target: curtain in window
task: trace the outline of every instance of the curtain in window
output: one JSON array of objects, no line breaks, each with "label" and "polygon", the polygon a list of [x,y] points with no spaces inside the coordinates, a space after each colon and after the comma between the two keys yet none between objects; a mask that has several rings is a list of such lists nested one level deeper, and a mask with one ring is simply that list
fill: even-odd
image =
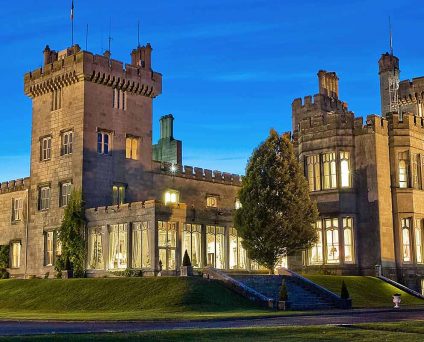
[{"label": "curtain in window", "polygon": [[113,225],[110,227],[109,242],[109,269],[127,269],[127,224],[119,224],[117,225]]},{"label": "curtain in window", "polygon": [[323,263],[323,242],[322,227],[322,223],[319,219],[314,225],[315,228],[317,233],[318,238],[316,243],[313,245],[309,251],[309,263],[310,265],[321,264]]},{"label": "curtain in window", "polygon": [[327,252],[326,254],[327,258],[326,262],[330,264],[335,263],[339,263],[339,238],[338,223],[338,219],[337,218],[333,219],[326,219],[325,221],[326,235]]},{"label": "curtain in window", "polygon": [[410,218],[405,218],[401,220],[402,232],[402,251],[403,261],[406,262],[411,262],[411,255],[410,234]]},{"label": "curtain in window", "polygon": [[344,242],[344,259],[346,263],[352,263],[354,260],[353,251],[354,253],[353,244],[353,231],[352,218],[343,218]]},{"label": "curtain in window", "polygon": [[416,262],[419,263],[423,263],[423,241],[422,237],[423,237],[422,231],[421,220],[416,220],[415,235],[416,255]]}]

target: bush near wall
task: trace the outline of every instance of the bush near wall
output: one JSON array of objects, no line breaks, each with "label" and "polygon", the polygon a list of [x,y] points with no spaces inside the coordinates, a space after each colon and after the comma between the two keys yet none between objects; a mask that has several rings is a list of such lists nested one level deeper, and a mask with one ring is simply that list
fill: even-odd
[{"label": "bush near wall", "polygon": [[10,259],[9,261],[10,255],[10,246],[8,245],[0,245],[0,279],[4,279],[9,278],[9,274],[6,269],[7,267],[8,269],[9,265]]}]

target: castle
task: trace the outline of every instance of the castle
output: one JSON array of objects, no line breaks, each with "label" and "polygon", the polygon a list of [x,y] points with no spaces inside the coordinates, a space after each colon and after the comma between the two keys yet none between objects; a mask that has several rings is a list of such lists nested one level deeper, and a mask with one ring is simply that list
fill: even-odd
[{"label": "castle", "polygon": [[[182,165],[182,142],[174,138],[172,114],[160,119],[160,138],[157,144],[152,143],[152,100],[161,94],[162,75],[152,70],[152,47],[148,44],[132,50],[130,65],[112,59],[108,50],[103,56],[80,50],[78,44],[58,52],[45,47],[43,67],[24,75],[25,94],[33,100],[30,178],[1,183],[0,192],[0,245],[10,246],[10,274],[15,277],[54,274],[54,262],[62,250],[56,235],[73,187],[81,189],[86,203],[87,269],[88,276],[102,276],[109,272],[130,268],[140,270],[146,275],[166,274],[175,275],[179,273],[184,251],[188,251],[194,267],[200,269],[207,265],[226,270],[255,271],[261,266],[250,260],[233,225],[232,218],[239,205],[237,194],[241,184],[241,176]],[[424,270],[423,249],[424,195],[422,167],[424,163],[424,125],[423,118],[424,78],[399,82],[399,60],[391,54],[383,54],[379,62],[382,115],[369,115],[364,123],[362,118],[357,118],[339,98],[338,76],[334,72],[319,71],[319,94],[294,100],[292,107],[293,142],[309,183],[312,198],[318,202],[320,218],[315,225],[319,240],[310,250],[292,255],[282,262],[296,271],[372,275],[376,272],[401,281],[415,289],[423,289]]]}]

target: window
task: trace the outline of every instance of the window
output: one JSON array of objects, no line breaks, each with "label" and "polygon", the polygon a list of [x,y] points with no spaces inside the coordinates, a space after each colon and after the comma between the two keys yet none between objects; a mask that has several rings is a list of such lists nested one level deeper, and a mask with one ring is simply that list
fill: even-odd
[{"label": "window", "polygon": [[122,184],[117,184],[113,186],[112,191],[112,205],[120,205],[125,203],[125,199],[126,185]]},{"label": "window", "polygon": [[229,246],[230,250],[229,261],[229,265],[230,269],[246,269],[247,263],[247,254],[245,250],[242,245],[242,239],[238,235],[237,231],[234,227],[230,229],[230,234],[229,239],[230,237]]},{"label": "window", "polygon": [[60,186],[60,192],[61,196],[60,197],[60,201],[59,205],[62,207],[67,206],[69,202],[71,194],[72,188],[72,183],[70,182],[65,182],[67,183],[62,183]]},{"label": "window", "polygon": [[201,268],[201,240],[202,242],[201,233],[201,225],[195,224],[185,224],[184,227],[182,239],[182,257],[186,250],[190,258],[193,267],[197,268]]},{"label": "window", "polygon": [[209,207],[217,208],[218,206],[218,196],[207,196],[206,206]]},{"label": "window", "polygon": [[402,240],[402,257],[403,261],[407,263],[411,262],[411,254],[410,235],[410,231],[411,219],[409,218],[404,218],[401,220]]},{"label": "window", "polygon": [[60,109],[62,106],[62,92],[61,88],[59,88],[52,91],[52,111]]},{"label": "window", "polygon": [[97,133],[97,153],[105,155],[110,155],[111,153],[111,133],[102,131]]},{"label": "window", "polygon": [[102,226],[97,228],[90,228],[88,236],[88,269],[104,269],[104,260],[103,247]]},{"label": "window", "polygon": [[223,269],[226,267],[225,248],[225,228],[217,226],[207,226],[207,237],[206,235],[207,241],[207,264],[219,269]]},{"label": "window", "polygon": [[421,218],[416,220],[415,231],[415,237],[416,257],[416,262],[421,264],[424,262],[423,255],[423,235],[422,222]]},{"label": "window", "polygon": [[402,188],[407,188],[408,186],[408,152],[399,153],[398,171],[399,173],[399,187]]},{"label": "window", "polygon": [[353,230],[353,219],[350,217],[345,217],[347,218],[343,218],[343,226],[344,248],[344,259],[345,263],[353,263],[354,261]]},{"label": "window", "polygon": [[21,242],[12,242],[11,245],[11,268],[18,268],[21,266],[20,262],[21,246]]},{"label": "window", "polygon": [[44,186],[39,189],[39,210],[46,210],[50,208],[50,198],[51,194],[50,187],[48,186]]},{"label": "window", "polygon": [[326,238],[326,263],[331,264],[339,263],[339,239],[338,222],[338,218],[334,218],[330,219],[324,219],[325,224]]},{"label": "window", "polygon": [[41,139],[41,158],[39,158],[43,161],[50,160],[51,158],[51,137],[45,137]]},{"label": "window", "polygon": [[164,201],[165,205],[170,204],[177,204],[179,201],[179,192],[175,190],[168,190],[167,192],[166,190],[164,197]]},{"label": "window", "polygon": [[413,170],[413,187],[416,189],[421,189],[422,187],[421,168],[421,159],[419,154],[415,154],[412,156]]},{"label": "window", "polygon": [[54,262],[54,231],[50,231],[46,233],[45,241],[46,239],[45,246],[46,246],[45,251],[45,265],[48,266],[52,266]]},{"label": "window", "polygon": [[162,263],[162,270],[176,270],[176,253],[177,231],[177,227],[175,222],[168,222],[158,221],[158,239],[159,255],[159,259]]},{"label": "window", "polygon": [[73,131],[67,131],[62,134],[61,141],[61,155],[63,156],[72,154],[73,146]]},{"label": "window", "polygon": [[127,106],[127,96],[126,92],[120,89],[114,88],[113,91],[113,108],[117,109],[126,110]]},{"label": "window", "polygon": [[323,189],[334,189],[337,187],[336,166],[336,155],[333,151],[332,153],[325,153],[321,156],[323,156],[323,176],[324,178]]},{"label": "window", "polygon": [[23,199],[21,198],[15,198],[13,199],[12,200],[12,221],[21,221],[23,217]]},{"label": "window", "polygon": [[321,185],[320,156],[318,155],[313,155],[311,156],[307,156],[306,159],[306,165],[309,188],[310,191],[316,191],[321,190]]},{"label": "window", "polygon": [[348,152],[340,152],[340,167],[341,187],[343,188],[347,188],[351,187],[351,181],[350,160],[350,153]]},{"label": "window", "polygon": [[125,222],[124,224],[114,224],[109,227],[109,269],[126,269],[128,266],[127,252],[128,244],[128,226]]},{"label": "window", "polygon": [[126,138],[126,158],[129,159],[137,160],[138,158],[138,146],[139,138],[128,136]]},{"label": "window", "polygon": [[318,265],[323,264],[323,243],[322,226],[322,222],[323,221],[319,220],[314,224],[314,228],[316,229],[317,235],[318,238],[316,243],[313,245],[309,251],[308,255],[309,257],[308,262],[309,260],[309,265]]},{"label": "window", "polygon": [[132,268],[138,268],[138,269],[151,267],[150,252],[150,226],[149,222],[138,222],[133,224],[132,235]]},{"label": "window", "polygon": [[237,198],[236,197],[235,204],[235,209],[237,210],[243,207],[242,206],[242,205],[239,199]]}]

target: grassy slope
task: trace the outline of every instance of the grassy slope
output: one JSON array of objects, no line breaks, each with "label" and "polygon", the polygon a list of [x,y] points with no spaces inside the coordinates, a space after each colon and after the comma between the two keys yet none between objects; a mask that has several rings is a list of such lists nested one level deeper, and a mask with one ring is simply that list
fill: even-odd
[{"label": "grassy slope", "polygon": [[395,293],[400,293],[402,301],[401,305],[424,305],[424,300],[412,296],[377,278],[373,277],[349,276],[336,276],[314,275],[305,275],[305,277],[337,294],[340,294],[342,281],[344,280],[345,282],[352,300],[353,307],[393,307],[392,296]]},{"label": "grassy slope", "polygon": [[191,278],[164,277],[160,278],[129,278],[46,280],[42,279],[26,280],[0,280],[0,318],[71,319],[144,319],[167,318],[200,318],[244,315],[242,314],[261,315],[272,312],[255,307],[245,299],[233,293],[218,282],[210,281],[200,278]]},{"label": "grassy slope", "polygon": [[422,341],[424,332],[423,321],[417,321],[413,322],[387,323],[377,324],[357,325],[350,327],[323,326],[303,327],[288,327],[225,329],[180,330],[136,333],[80,335],[50,335],[22,337],[8,337],[0,340],[18,341],[132,341],[136,340],[143,341],[182,341],[186,342],[209,341],[241,341],[245,342],[270,341],[297,341],[301,342],[310,341],[345,341],[378,342],[382,341],[393,342],[403,341],[414,342]]}]

